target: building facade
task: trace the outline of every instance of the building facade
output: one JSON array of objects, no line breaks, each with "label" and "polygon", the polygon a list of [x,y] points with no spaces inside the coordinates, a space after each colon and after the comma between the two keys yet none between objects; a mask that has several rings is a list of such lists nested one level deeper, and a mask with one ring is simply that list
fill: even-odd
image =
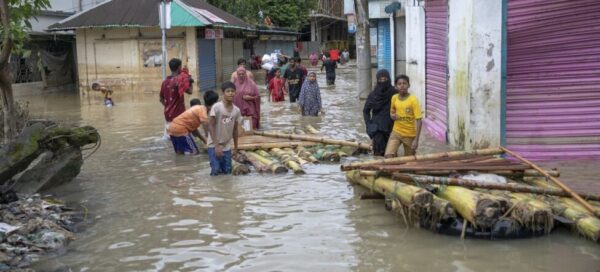
[{"label": "building facade", "polygon": [[486,1],[464,0],[428,0],[406,3],[406,70],[411,79],[411,88],[421,100],[426,114],[426,128],[439,138],[458,148],[472,149],[503,145],[534,159],[589,157],[600,157],[600,99],[599,82],[600,29],[596,27],[600,22],[600,6],[594,0],[581,0],[556,2],[520,0]]},{"label": "building facade", "polygon": [[[92,83],[97,82],[110,88],[117,92],[159,92],[162,79],[162,68],[167,65],[162,59],[162,46],[158,2],[154,0],[141,0],[136,2],[124,0],[114,0],[101,3],[90,9],[68,18],[51,27],[55,31],[74,30],[76,35],[77,51],[77,69],[79,77],[79,89],[83,92],[89,91]],[[238,58],[245,57],[243,44],[246,31],[253,31],[250,25],[226,12],[199,0],[173,0],[170,7],[171,28],[167,30],[167,59],[180,58],[196,81],[195,89],[205,90],[214,89],[222,82],[229,79],[230,74],[236,67]]]}]

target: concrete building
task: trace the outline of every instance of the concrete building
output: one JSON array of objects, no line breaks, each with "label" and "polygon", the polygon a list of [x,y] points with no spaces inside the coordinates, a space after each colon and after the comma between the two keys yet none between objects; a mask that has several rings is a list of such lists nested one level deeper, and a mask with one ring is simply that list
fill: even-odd
[{"label": "concrete building", "polygon": [[372,0],[368,2],[369,19],[371,24],[370,36],[372,59],[372,64],[379,69],[386,69],[395,75],[404,74],[406,65],[406,37],[405,39],[406,19],[403,7],[405,1],[387,0]]},{"label": "concrete building", "polygon": [[[77,49],[77,69],[79,77],[79,89],[83,92],[88,91],[93,82],[98,82],[118,92],[159,92],[162,76],[162,66],[161,33],[159,25],[159,0],[141,0],[137,1],[119,0],[110,0],[97,5],[90,9],[72,16],[50,27],[53,31],[75,30]],[[244,56],[244,48],[245,32],[255,32],[251,26],[230,14],[200,0],[176,0],[171,2],[171,27],[167,32],[167,58],[180,58],[196,80],[195,88],[204,90],[213,89],[222,81],[228,79],[236,64],[237,59]]]},{"label": "concrete building", "polygon": [[[339,0],[318,0],[317,9],[312,11],[310,15],[311,25],[310,30],[311,36],[310,41],[320,45],[321,49],[328,49],[337,48],[341,51],[344,47],[350,49],[353,45],[348,32],[347,20],[344,15],[344,2]],[[307,52],[318,51],[317,48],[311,48],[307,50]]]},{"label": "concrete building", "polygon": [[59,89],[72,89],[76,81],[74,33],[70,31],[48,32],[48,27],[76,13],[90,8],[102,0],[51,0],[49,8],[42,10],[38,16],[30,21],[31,25],[30,40],[24,45],[28,52],[24,55],[12,54],[10,63],[13,75],[14,83],[13,87],[17,96],[38,94]]},{"label": "concrete building", "polygon": [[600,15],[600,6],[595,0],[583,0],[554,2],[525,0],[482,1],[470,0],[427,0],[406,2],[406,70],[411,79],[411,89],[420,99],[426,113],[425,127],[439,138],[458,148],[472,149],[503,145],[534,159],[586,157],[600,157],[600,76],[600,45]]}]

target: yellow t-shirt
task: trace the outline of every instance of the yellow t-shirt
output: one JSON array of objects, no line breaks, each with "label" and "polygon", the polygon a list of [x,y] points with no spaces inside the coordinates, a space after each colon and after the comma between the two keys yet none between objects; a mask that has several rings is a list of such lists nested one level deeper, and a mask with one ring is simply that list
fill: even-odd
[{"label": "yellow t-shirt", "polygon": [[406,137],[416,137],[416,125],[415,120],[419,120],[422,119],[422,115],[418,99],[414,95],[410,95],[406,98],[404,100],[400,99],[399,94],[395,94],[391,100],[391,113],[396,113],[396,119],[393,126],[393,132]]}]

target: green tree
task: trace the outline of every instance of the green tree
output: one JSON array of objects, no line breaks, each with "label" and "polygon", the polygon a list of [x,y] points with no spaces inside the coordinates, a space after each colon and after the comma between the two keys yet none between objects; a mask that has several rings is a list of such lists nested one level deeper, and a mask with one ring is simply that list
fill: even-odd
[{"label": "green tree", "polygon": [[12,53],[24,53],[23,46],[28,39],[28,35],[27,31],[31,29],[30,19],[38,15],[41,10],[50,6],[49,0],[0,0],[0,35],[1,39],[0,60],[0,101],[3,113],[3,128],[5,141],[10,140],[17,132],[12,84],[12,76],[8,62]]},{"label": "green tree", "polygon": [[262,20],[259,16],[259,12],[262,11],[264,17],[268,16],[272,21],[275,26],[292,28],[298,30],[308,24],[310,11],[316,8],[317,0],[298,0],[294,1],[284,0],[208,0],[208,2],[226,11],[251,24],[262,24]]}]

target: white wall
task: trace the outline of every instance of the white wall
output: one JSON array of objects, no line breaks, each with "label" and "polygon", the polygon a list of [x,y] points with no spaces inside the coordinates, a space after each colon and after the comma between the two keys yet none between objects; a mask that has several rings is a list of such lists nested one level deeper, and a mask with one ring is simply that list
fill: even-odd
[{"label": "white wall", "polygon": [[[143,45],[152,43],[152,48],[160,50],[160,30],[156,28],[132,28],[110,29],[80,29],[76,30],[77,55],[79,82],[80,91],[87,91],[90,85],[96,81],[108,86],[119,93],[125,91],[130,93],[143,92],[154,92],[159,91],[161,80],[161,67],[144,67],[143,59]],[[186,28],[173,28],[168,31],[167,47],[169,52],[172,45],[181,46],[181,51],[174,49],[170,52],[181,52],[181,57],[183,64],[188,66],[190,73],[197,82],[197,51],[196,30],[192,27]],[[180,57],[168,55],[167,58]]]},{"label": "white wall", "polygon": [[419,99],[423,112],[425,112],[425,62],[425,15],[423,7],[417,6],[405,6],[406,40],[406,75],[409,76],[411,83],[410,91]]},{"label": "white wall", "polygon": [[394,32],[395,43],[394,47],[395,53],[395,71],[396,75],[392,75],[395,77],[397,75],[406,73],[406,19],[405,15],[400,17],[395,17],[395,29],[394,27],[395,33]]},{"label": "white wall", "polygon": [[502,6],[501,1],[449,0],[448,62],[449,77],[448,88],[448,126],[449,132],[448,136],[450,144],[460,149],[474,149],[500,145],[501,77],[501,30]]}]

